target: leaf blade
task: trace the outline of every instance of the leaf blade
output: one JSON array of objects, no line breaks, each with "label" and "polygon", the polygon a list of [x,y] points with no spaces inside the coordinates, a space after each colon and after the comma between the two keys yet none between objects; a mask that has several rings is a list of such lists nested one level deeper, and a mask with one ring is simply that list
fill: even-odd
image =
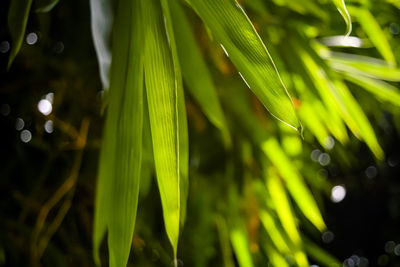
[{"label": "leaf blade", "polygon": [[19,51],[22,45],[28,19],[32,3],[32,0],[12,0],[9,8],[8,17],[8,25],[13,42],[11,50],[9,57],[8,64],[7,68],[9,69],[12,63]]},{"label": "leaf blade", "polygon": [[231,60],[238,70],[245,82],[274,117],[297,130],[301,131],[301,125],[296,116],[292,102],[269,53],[244,11],[236,1],[223,0],[219,1],[207,0],[190,0],[189,2],[205,24],[212,32],[221,43],[229,55]]},{"label": "leaf blade", "polygon": [[174,256],[176,256],[179,235],[180,213],[180,187],[179,142],[178,107],[178,94],[176,85],[173,61],[161,14],[161,8],[157,2],[153,0],[142,0],[143,25],[146,25],[145,34],[144,68],[145,72],[145,79],[150,121],[152,136],[153,149],[157,180],[161,198],[166,231],[174,250]]}]

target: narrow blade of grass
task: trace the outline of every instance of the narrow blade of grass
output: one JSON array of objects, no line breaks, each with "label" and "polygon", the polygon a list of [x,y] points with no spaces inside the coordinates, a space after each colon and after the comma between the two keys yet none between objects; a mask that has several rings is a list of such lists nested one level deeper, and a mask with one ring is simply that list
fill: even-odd
[{"label": "narrow blade of grass", "polygon": [[142,25],[145,25],[144,33],[145,37],[144,68],[151,130],[155,165],[158,185],[162,203],[164,219],[166,230],[174,251],[174,257],[176,258],[179,234],[180,216],[180,173],[178,105],[178,90],[175,69],[169,42],[164,23],[160,4],[155,0],[141,0],[142,10]]},{"label": "narrow blade of grass", "polygon": [[203,21],[223,47],[238,70],[245,82],[256,95],[273,116],[300,131],[301,126],[296,116],[292,102],[275,66],[266,48],[244,11],[236,1],[224,0],[217,1],[213,0],[190,0],[189,2]]},{"label": "narrow blade of grass", "polygon": [[23,42],[24,37],[27,23],[32,3],[32,0],[12,0],[10,4],[8,15],[8,25],[12,39],[12,44],[8,62],[8,69],[10,68],[12,63],[19,51]]}]

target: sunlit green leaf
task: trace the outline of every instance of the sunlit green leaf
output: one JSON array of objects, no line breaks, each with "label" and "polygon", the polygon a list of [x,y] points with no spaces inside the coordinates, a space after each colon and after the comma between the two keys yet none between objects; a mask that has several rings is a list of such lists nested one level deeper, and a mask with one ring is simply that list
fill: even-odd
[{"label": "sunlit green leaf", "polygon": [[230,229],[230,237],[232,244],[232,246],[240,266],[243,267],[250,267],[254,266],[252,260],[248,242],[247,237],[244,226],[238,222]]},{"label": "sunlit green leaf", "polygon": [[270,138],[262,144],[262,149],[268,157],[277,168],[282,177],[285,181],[288,189],[293,198],[305,216],[322,232],[326,227],[321,215],[318,207],[311,193],[304,182],[302,178],[287,156],[284,153],[275,138]]},{"label": "sunlit green leaf", "polygon": [[264,244],[268,257],[272,265],[276,267],[289,267],[289,265],[286,261],[282,254],[278,253],[270,244],[266,243],[267,244]]},{"label": "sunlit green leaf", "polygon": [[171,49],[175,74],[175,81],[177,89],[178,114],[179,154],[180,182],[180,205],[181,217],[180,215],[181,224],[183,225],[186,215],[186,205],[189,187],[189,171],[188,167],[189,153],[187,121],[185,104],[185,100],[182,82],[181,66],[180,67],[175,36],[175,32],[171,15],[172,12],[169,7],[175,5],[177,0],[163,0],[161,1],[163,13],[165,17],[164,21],[166,26],[167,35]]},{"label": "sunlit green leaf", "polygon": [[287,233],[294,246],[293,254],[299,266],[303,267],[309,266],[307,258],[302,250],[302,242],[295,218],[296,218],[293,212],[288,198],[281,182],[275,171],[270,169],[268,172],[266,179],[267,188],[273,202],[276,211],[284,229]]},{"label": "sunlit green leaf", "polygon": [[207,117],[216,127],[220,129],[224,137],[226,143],[230,144],[230,138],[224,115],[218,99],[215,87],[210,73],[207,67],[200,50],[197,44],[190,25],[182,8],[176,0],[172,0],[170,5],[173,24],[176,37],[176,44],[180,62],[182,66],[182,74],[189,91],[198,102]]},{"label": "sunlit green leaf", "polygon": [[381,160],[384,158],[384,154],[378,142],[374,131],[368,119],[356,100],[352,95],[345,84],[339,80],[334,81],[335,94],[342,109],[344,114],[344,118],[346,122],[355,135],[363,139],[377,158]]},{"label": "sunlit green leaf", "polygon": [[355,17],[360,24],[362,28],[369,38],[371,42],[372,42],[383,57],[389,64],[394,66],[396,65],[396,61],[389,43],[387,38],[385,34],[379,24],[369,10],[365,8],[359,8],[352,6],[348,8],[352,16]]},{"label": "sunlit green leaf", "polygon": [[345,1],[343,0],[333,0],[333,2],[337,8],[339,12],[343,18],[346,24],[346,31],[345,35],[348,36],[349,36],[352,30],[352,24],[350,15],[346,7]]},{"label": "sunlit green leaf", "polygon": [[270,56],[267,50],[244,11],[236,1],[226,0],[217,1],[211,0],[190,0],[189,2],[216,38],[222,45],[224,49],[238,70],[244,81],[257,96],[273,116],[286,123],[296,129],[300,129],[301,127],[294,110],[293,104]]},{"label": "sunlit green leaf", "polygon": [[378,80],[365,77],[348,73],[343,77],[349,81],[360,86],[376,96],[382,101],[392,103],[393,105],[400,106],[400,90],[392,85],[383,81]]},{"label": "sunlit green leaf", "polygon": [[359,56],[351,54],[343,53],[336,53],[330,52],[327,58],[331,66],[336,70],[348,73],[361,75],[366,76],[372,78],[380,79],[390,81],[400,81],[400,69],[389,66],[384,61],[369,57],[363,56]]},{"label": "sunlit green leaf", "polygon": [[10,4],[8,15],[8,25],[12,39],[12,44],[8,62],[8,69],[10,68],[13,61],[20,49],[23,42],[24,37],[27,23],[32,3],[32,0],[12,0]]},{"label": "sunlit green leaf", "polygon": [[287,245],[285,240],[281,234],[279,229],[270,213],[266,210],[262,210],[260,213],[260,218],[263,225],[273,243],[280,253],[285,253],[285,254],[290,252],[289,246]]},{"label": "sunlit green leaf", "polygon": [[[96,263],[100,263],[97,253],[101,242],[106,230],[108,230],[109,260],[111,266],[125,266],[128,261],[135,223],[138,199],[141,164],[142,146],[143,102],[143,62],[141,56],[135,56],[142,53],[142,34],[139,26],[140,15],[137,3],[124,0],[119,2],[119,11],[115,26],[114,37],[118,42],[113,51],[113,60],[111,69],[110,104],[108,110],[100,162],[97,197],[96,204],[94,241]],[[120,155],[119,160],[115,159],[115,155]]]},{"label": "sunlit green leaf", "polygon": [[178,92],[176,74],[168,37],[166,32],[160,5],[156,0],[141,0],[143,24],[145,25],[144,32],[145,49],[144,50],[144,69],[151,129],[157,179],[163,208],[164,221],[167,233],[173,247],[175,257],[176,257],[179,234],[180,216],[180,166],[179,155],[180,149],[179,145]]}]

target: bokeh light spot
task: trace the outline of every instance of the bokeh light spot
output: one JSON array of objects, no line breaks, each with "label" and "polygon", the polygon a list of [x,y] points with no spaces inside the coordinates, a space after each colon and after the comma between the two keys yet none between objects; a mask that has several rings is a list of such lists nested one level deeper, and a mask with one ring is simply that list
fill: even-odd
[{"label": "bokeh light spot", "polygon": [[54,131],[54,127],[53,122],[52,120],[47,120],[44,125],[44,128],[47,133],[52,133]]},{"label": "bokeh light spot", "polygon": [[26,38],[26,40],[27,44],[32,45],[33,45],[38,41],[38,37],[36,33],[32,32],[28,34]]},{"label": "bokeh light spot", "polygon": [[332,202],[336,203],[340,202],[344,199],[346,195],[346,191],[345,187],[341,185],[337,185],[332,188],[331,194],[331,198]]},{"label": "bokeh light spot", "polygon": [[27,143],[31,141],[32,137],[32,135],[30,131],[25,129],[26,130],[23,130],[20,134],[20,138],[22,142]]},{"label": "bokeh light spot", "polygon": [[0,52],[3,53],[7,53],[10,49],[10,43],[7,41],[2,41],[0,44]]},{"label": "bokeh light spot", "polygon": [[24,128],[25,124],[23,119],[21,118],[17,118],[15,124],[15,129],[18,131],[20,131]]},{"label": "bokeh light spot", "polygon": [[39,101],[38,106],[38,110],[44,115],[49,115],[52,111],[52,105],[50,101],[46,99],[43,99]]}]

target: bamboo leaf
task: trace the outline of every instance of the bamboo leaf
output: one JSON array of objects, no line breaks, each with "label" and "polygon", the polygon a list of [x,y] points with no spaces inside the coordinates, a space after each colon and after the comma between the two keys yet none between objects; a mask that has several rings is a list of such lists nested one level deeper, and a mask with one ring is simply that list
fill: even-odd
[{"label": "bamboo leaf", "polygon": [[260,218],[263,225],[268,234],[272,241],[275,246],[281,254],[288,254],[290,251],[289,247],[286,242],[286,241],[282,235],[281,232],[276,224],[274,219],[270,213],[270,212],[266,210],[262,210],[260,213]]},{"label": "bamboo leaf", "polygon": [[364,140],[376,157],[378,159],[382,160],[384,157],[384,153],[378,142],[372,126],[369,121],[367,117],[361,108],[356,100],[352,95],[345,84],[339,80],[335,80],[334,83],[335,96],[336,96],[343,112],[345,120],[355,135]]},{"label": "bamboo leaf", "polygon": [[279,267],[289,267],[289,265],[286,261],[282,254],[277,252],[270,244],[266,243],[265,242],[264,246],[269,259],[272,265],[272,266]]},{"label": "bamboo leaf", "polygon": [[345,79],[353,83],[358,85],[371,93],[375,95],[382,101],[391,103],[396,106],[400,106],[400,93],[399,89],[386,82],[378,80],[360,76],[354,74],[346,73],[344,76]]},{"label": "bamboo leaf", "polygon": [[233,249],[237,258],[240,267],[250,267],[254,266],[253,264],[251,255],[249,247],[249,243],[247,239],[247,235],[246,234],[244,225],[238,222],[236,222],[236,224],[230,230],[230,237]]},{"label": "bamboo leaf", "polygon": [[350,15],[346,7],[345,1],[343,0],[333,0],[333,2],[346,23],[346,31],[345,35],[346,37],[350,35],[352,30],[352,24]]},{"label": "bamboo leaf", "polygon": [[369,38],[370,40],[381,54],[388,64],[394,66],[396,65],[396,61],[388,40],[379,24],[369,10],[365,8],[359,8],[352,6],[349,10],[353,17],[355,17],[360,24],[362,28]]},{"label": "bamboo leaf", "polygon": [[216,0],[188,0],[191,5],[224,48],[245,82],[256,95],[273,116],[300,131],[301,126],[296,116],[293,105],[287,91],[267,50],[244,11],[236,1],[226,0],[214,1]]},{"label": "bamboo leaf", "polygon": [[145,35],[144,68],[151,130],[155,165],[158,185],[162,203],[164,219],[167,234],[173,247],[174,253],[174,257],[176,258],[179,234],[180,214],[180,173],[179,142],[178,103],[178,92],[176,76],[172,54],[170,47],[170,42],[166,33],[160,4],[154,0],[142,0],[142,15]]},{"label": "bamboo leaf", "polygon": [[339,79],[332,80],[325,69],[327,69],[322,62],[318,65],[314,60],[311,54],[306,52],[303,47],[299,45],[297,50],[299,55],[303,62],[304,67],[306,68],[310,76],[316,84],[316,86],[322,98],[333,107],[334,110],[338,110],[341,116],[351,130],[359,139],[363,139],[377,158],[380,159],[384,158],[383,152],[377,140],[372,127],[363,111],[349,91],[344,83],[338,80]]},{"label": "bamboo leaf", "polygon": [[304,245],[305,249],[309,255],[322,265],[325,266],[334,267],[338,267],[342,266],[342,263],[337,259],[315,244],[309,240],[305,238],[304,239]]},{"label": "bamboo leaf", "polygon": [[114,15],[112,11],[112,1],[108,0],[90,0],[91,24],[92,36],[97,57],[100,72],[100,76],[104,90],[109,88],[109,71],[111,60],[111,47],[110,43],[111,35],[111,31],[114,19]]},{"label": "bamboo leaf", "polygon": [[189,91],[197,101],[207,117],[217,128],[221,130],[223,136],[226,144],[229,145],[230,141],[230,137],[224,114],[221,107],[212,78],[205,61],[197,44],[190,25],[182,8],[176,0],[170,1],[170,3],[172,20],[176,37],[176,42],[179,61],[182,66],[182,71],[183,77]]},{"label": "bamboo leaf", "polygon": [[275,172],[271,169],[269,169],[266,179],[267,188],[275,207],[276,211],[281,222],[283,228],[287,233],[294,246],[293,251],[294,256],[298,265],[302,267],[309,266],[307,258],[302,250],[302,241],[300,235],[290,203],[282,184],[279,178]]},{"label": "bamboo leaf", "polygon": [[322,232],[326,227],[321,215],[318,207],[311,193],[307,187],[299,173],[291,163],[290,159],[287,158],[276,139],[270,138],[262,144],[262,149],[267,156],[277,168],[283,179],[285,180],[288,190],[298,206],[305,216],[307,218]]},{"label": "bamboo leaf", "polygon": [[171,48],[173,62],[175,74],[175,83],[177,87],[178,116],[179,140],[179,150],[180,184],[180,192],[181,196],[180,199],[181,205],[180,209],[181,213],[180,219],[182,226],[186,216],[186,205],[189,187],[189,179],[188,175],[189,169],[188,165],[189,157],[189,146],[187,122],[184,92],[183,90],[181,68],[179,62],[177,47],[171,14],[170,7],[172,5],[178,0],[163,0],[161,1],[163,13],[165,17],[165,25]]},{"label": "bamboo leaf", "polygon": [[45,13],[50,11],[58,4],[59,0],[35,0],[36,7],[35,11]]},{"label": "bamboo leaf", "polygon": [[9,56],[8,65],[8,69],[10,68],[12,63],[19,51],[23,42],[24,37],[27,23],[32,3],[32,0],[12,0],[10,4],[8,15],[8,25],[12,39],[12,44],[11,51]]},{"label": "bamboo leaf", "polygon": [[384,61],[369,57],[350,54],[345,53],[329,52],[329,55],[326,57],[331,66],[336,70],[356,75],[361,75],[366,76],[372,78],[380,79],[390,81],[400,81],[400,69],[391,67]]},{"label": "bamboo leaf", "polygon": [[[110,103],[107,118],[99,171],[98,190],[96,201],[95,228],[94,240],[96,262],[100,263],[97,253],[102,239],[108,228],[109,261],[111,266],[123,266],[127,264],[131,246],[137,211],[141,165],[142,149],[143,105],[143,78],[142,43],[142,37],[140,25],[140,16],[138,2],[124,0],[119,2],[118,12],[113,39],[118,40],[113,51],[113,59],[111,71]],[[119,155],[121,160],[115,160],[115,155]]]}]

